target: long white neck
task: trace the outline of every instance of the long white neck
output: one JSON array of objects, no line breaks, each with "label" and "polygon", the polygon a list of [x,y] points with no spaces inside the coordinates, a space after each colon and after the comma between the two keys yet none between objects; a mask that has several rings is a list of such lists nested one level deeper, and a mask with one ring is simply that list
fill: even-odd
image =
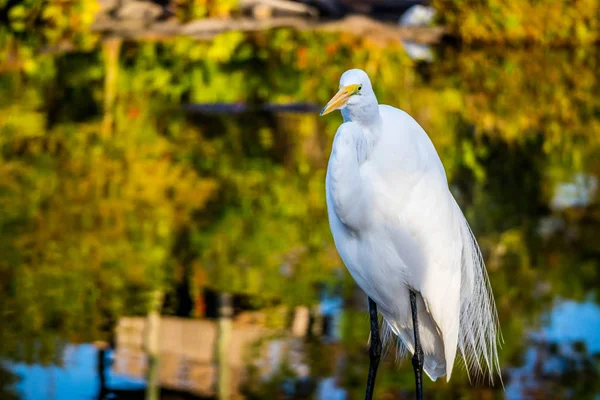
[{"label": "long white neck", "polygon": [[342,124],[335,137],[329,162],[327,176],[327,191],[329,212],[334,211],[338,218],[349,230],[358,231],[367,223],[364,212],[368,198],[365,193],[360,171],[361,164],[367,159],[368,143],[359,126],[355,124]]}]

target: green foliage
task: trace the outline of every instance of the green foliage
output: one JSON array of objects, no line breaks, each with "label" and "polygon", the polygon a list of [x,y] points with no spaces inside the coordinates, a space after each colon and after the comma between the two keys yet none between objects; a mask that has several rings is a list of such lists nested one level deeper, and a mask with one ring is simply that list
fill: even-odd
[{"label": "green foliage", "polygon": [[17,0],[0,2],[0,62],[8,60],[18,60],[24,63],[31,61],[34,53],[47,46],[52,47],[69,43],[79,48],[90,49],[96,41],[96,36],[89,31],[98,10],[98,4],[96,0],[67,0],[63,1],[41,0]]},{"label": "green foliage", "polygon": [[[188,255],[192,259],[194,280],[208,283],[213,288],[258,296],[264,301],[285,301],[288,305],[316,301],[314,288],[317,283],[332,279],[331,270],[342,267],[330,239],[323,188],[327,153],[321,146],[330,146],[335,119],[325,121],[331,128],[322,131],[322,123],[314,117],[307,118],[284,115],[262,119],[248,116],[209,119],[191,124],[174,118],[170,109],[171,122],[166,131],[171,138],[181,144],[182,152],[178,157],[193,161],[197,170],[219,182],[217,191],[202,219],[191,230],[192,247]],[[128,75],[121,86],[164,103],[188,98],[196,102],[264,102],[315,101],[324,104],[331,95],[331,88],[321,84],[319,73],[325,72],[335,80],[343,71],[340,66],[349,63],[363,65],[372,73],[381,75],[384,79],[378,87],[382,89],[396,71],[384,61],[392,60],[410,75],[410,61],[398,46],[383,47],[349,36],[328,35],[278,30],[249,36],[234,32],[217,37],[212,43],[203,43],[183,38],[171,43],[157,44],[125,44],[124,63],[132,67],[121,72]],[[289,51],[291,42],[299,49]],[[304,221],[320,221],[312,226]]]},{"label": "green foliage", "polygon": [[[204,205],[214,187],[214,181],[200,178],[187,162],[171,163],[170,158],[175,146],[157,131],[155,124],[145,110],[152,109],[141,103],[140,113],[132,113],[130,105],[119,103],[102,118],[92,115],[79,123],[71,120],[78,115],[75,103],[53,103],[53,98],[44,98],[48,85],[62,83],[61,92],[74,85],[81,89],[91,87],[87,95],[94,104],[94,91],[102,88],[102,80],[97,80],[97,58],[93,57],[86,63],[78,63],[78,74],[60,76],[69,69],[56,70],[58,75],[21,94],[15,89],[37,79],[33,77],[23,79],[17,74],[5,75],[6,91],[13,103],[0,112],[0,148],[2,152],[2,177],[0,187],[2,210],[0,230],[3,234],[3,249],[9,256],[0,260],[0,275],[11,278],[2,280],[2,318],[12,319],[21,337],[35,337],[50,331],[77,341],[97,337],[121,315],[126,303],[128,313],[145,313],[148,296],[154,288],[161,287],[171,279],[166,273],[175,263],[170,257],[173,238],[178,228],[186,224],[191,211]],[[23,119],[13,118],[14,112],[28,117]],[[80,101],[79,95],[71,100]],[[54,61],[60,65],[61,57]]]},{"label": "green foliage", "polygon": [[600,39],[598,35],[600,27],[600,2],[596,0],[581,0],[577,1],[563,0],[551,0],[547,1],[529,0],[508,1],[500,0],[433,0],[432,5],[439,12],[441,23],[449,27],[452,32],[466,42],[534,42],[544,44],[563,44],[592,43]]}]

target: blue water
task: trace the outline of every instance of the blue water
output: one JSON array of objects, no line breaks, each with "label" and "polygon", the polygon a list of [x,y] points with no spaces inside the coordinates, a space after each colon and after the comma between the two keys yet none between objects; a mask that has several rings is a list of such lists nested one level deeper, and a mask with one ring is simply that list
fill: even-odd
[{"label": "blue water", "polygon": [[[86,399],[97,398],[100,390],[100,384],[97,372],[97,347],[91,344],[68,345],[63,355],[64,365],[58,366],[25,365],[21,363],[7,364],[10,370],[18,375],[20,379],[16,388],[22,400],[39,400]],[[146,388],[145,382],[129,377],[112,374],[107,367],[106,374],[108,387],[112,389],[129,390],[138,390]],[[112,353],[108,352],[107,356],[109,359]]]},{"label": "blue water", "polygon": [[506,388],[506,398],[513,400],[525,399],[522,393],[527,392],[523,389],[536,385],[534,370],[541,360],[541,368],[544,374],[551,376],[560,374],[566,368],[565,359],[581,360],[582,355],[576,352],[573,345],[578,342],[585,344],[588,354],[593,355],[600,354],[600,307],[592,302],[579,303],[572,301],[562,301],[555,306],[549,316],[549,323],[538,332],[534,332],[529,336],[534,343],[543,344],[556,344],[556,353],[549,353],[545,346],[533,345],[528,348],[525,354],[523,366],[511,370],[511,379]]}]

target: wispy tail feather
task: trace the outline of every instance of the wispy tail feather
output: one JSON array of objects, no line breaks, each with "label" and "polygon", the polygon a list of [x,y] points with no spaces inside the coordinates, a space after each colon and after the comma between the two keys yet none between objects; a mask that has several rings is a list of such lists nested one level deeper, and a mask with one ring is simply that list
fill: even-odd
[{"label": "wispy tail feather", "polygon": [[493,298],[491,286],[480,249],[467,221],[461,213],[461,231],[463,247],[461,299],[459,349],[465,364],[470,381],[471,374],[484,376],[487,371],[490,383],[494,384],[494,377],[497,373],[503,387],[503,384],[498,356],[497,346],[502,340],[497,312]]}]

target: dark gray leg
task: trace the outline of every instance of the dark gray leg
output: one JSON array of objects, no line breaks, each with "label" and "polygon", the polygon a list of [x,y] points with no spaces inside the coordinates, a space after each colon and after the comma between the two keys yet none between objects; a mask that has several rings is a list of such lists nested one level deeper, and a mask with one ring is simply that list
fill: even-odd
[{"label": "dark gray leg", "polygon": [[423,351],[421,347],[419,335],[418,321],[417,310],[416,293],[412,290],[410,290],[410,299],[412,314],[413,325],[414,329],[415,345],[415,351],[412,358],[412,362],[414,370],[416,382],[416,400],[422,400],[423,395],[422,382],[422,375],[424,356]]},{"label": "dark gray leg", "polygon": [[382,347],[379,330],[377,307],[376,303],[369,297],[368,299],[369,307],[370,320],[371,338],[369,354],[370,356],[370,361],[366,393],[365,400],[372,400],[378,365],[381,357]]}]

